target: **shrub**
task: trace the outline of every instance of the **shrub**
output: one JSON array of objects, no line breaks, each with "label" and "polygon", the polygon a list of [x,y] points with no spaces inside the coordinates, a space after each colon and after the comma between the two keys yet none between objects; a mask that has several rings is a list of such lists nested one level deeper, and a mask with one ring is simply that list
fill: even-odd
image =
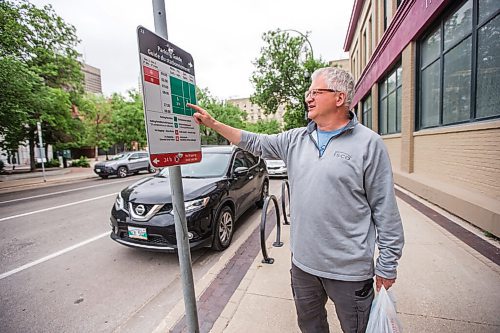
[{"label": "shrub", "polygon": [[86,156],[82,156],[77,160],[73,160],[71,166],[74,167],[83,167],[87,168],[91,166],[90,165],[89,161]]},{"label": "shrub", "polygon": [[[60,166],[60,163],[58,159],[53,159],[48,162],[45,162],[44,165],[45,168],[58,167]],[[41,162],[37,162],[35,165],[36,168],[42,168],[42,164]]]},{"label": "shrub", "polygon": [[50,168],[51,167],[60,167],[60,161],[57,159],[53,159],[49,161],[46,165],[46,166]]}]

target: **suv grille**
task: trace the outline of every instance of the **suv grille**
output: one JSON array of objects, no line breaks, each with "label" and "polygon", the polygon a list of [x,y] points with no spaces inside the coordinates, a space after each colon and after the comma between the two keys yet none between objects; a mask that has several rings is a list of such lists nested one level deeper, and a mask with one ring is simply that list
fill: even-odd
[{"label": "suv grille", "polygon": [[[135,203],[131,203],[133,209],[135,213],[139,215],[144,216],[148,214],[153,207],[155,205],[151,204],[145,204]],[[137,210],[135,209],[140,205],[144,206],[145,210],[144,213],[140,214],[138,214]]]}]

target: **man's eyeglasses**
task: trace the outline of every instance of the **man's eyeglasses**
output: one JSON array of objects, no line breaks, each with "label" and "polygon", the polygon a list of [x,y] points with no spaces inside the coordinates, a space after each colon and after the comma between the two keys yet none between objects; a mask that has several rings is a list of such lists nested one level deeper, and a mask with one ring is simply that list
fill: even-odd
[{"label": "man's eyeglasses", "polygon": [[305,99],[308,99],[306,98],[310,97],[314,99],[318,94],[322,94],[328,92],[339,92],[338,90],[323,88],[319,89],[313,89],[306,91],[305,95]]}]

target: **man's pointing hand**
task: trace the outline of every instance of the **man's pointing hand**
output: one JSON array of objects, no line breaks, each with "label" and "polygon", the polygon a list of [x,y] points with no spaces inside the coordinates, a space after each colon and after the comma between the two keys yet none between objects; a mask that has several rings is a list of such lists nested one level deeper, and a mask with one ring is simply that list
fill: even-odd
[{"label": "man's pointing hand", "polygon": [[207,111],[200,107],[196,105],[189,103],[187,103],[187,107],[189,107],[195,110],[197,112],[193,114],[193,116],[197,124],[202,124],[212,129],[215,124],[215,120]]}]

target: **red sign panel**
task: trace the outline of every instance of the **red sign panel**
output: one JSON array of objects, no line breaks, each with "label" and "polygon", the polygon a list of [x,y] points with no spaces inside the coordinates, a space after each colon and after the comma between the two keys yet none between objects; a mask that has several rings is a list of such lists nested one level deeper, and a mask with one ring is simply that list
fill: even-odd
[{"label": "red sign panel", "polygon": [[158,71],[146,66],[143,66],[144,76],[144,80],[153,84],[159,85],[159,71]]},{"label": "red sign panel", "polygon": [[159,73],[158,71],[153,69],[146,66],[143,66],[144,74],[155,78],[159,78]]},{"label": "red sign panel", "polygon": [[157,78],[146,75],[144,75],[144,80],[153,84],[159,85],[159,79]]},{"label": "red sign panel", "polygon": [[153,166],[158,167],[165,167],[183,164],[186,164],[200,162],[202,159],[202,155],[201,150],[197,152],[178,153],[156,154],[150,154],[150,160]]}]

